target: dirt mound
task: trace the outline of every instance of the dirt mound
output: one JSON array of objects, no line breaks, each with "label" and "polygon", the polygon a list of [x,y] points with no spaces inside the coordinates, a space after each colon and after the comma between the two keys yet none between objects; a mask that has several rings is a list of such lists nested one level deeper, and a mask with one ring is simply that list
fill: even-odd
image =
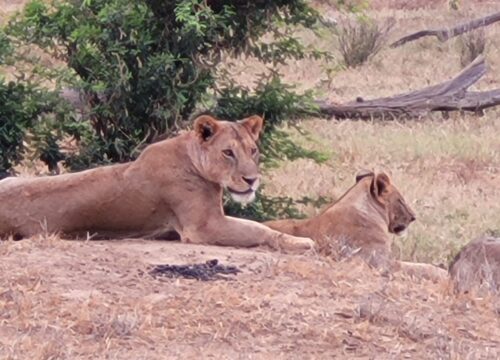
[{"label": "dirt mound", "polygon": [[481,237],[472,241],[463,248],[457,255],[450,266],[449,272],[454,284],[455,288],[458,292],[468,292],[474,290],[480,293],[486,293],[490,292],[496,294],[500,293],[500,238],[488,237]]},{"label": "dirt mound", "polygon": [[[261,249],[236,249],[189,245],[157,241],[128,241],[88,242],[66,241],[55,238],[42,238],[15,242],[0,242],[0,358],[44,358],[75,359],[92,358],[98,354],[102,358],[145,358],[149,359],[215,357],[223,359],[246,358],[367,358],[498,358],[500,354],[500,322],[495,302],[491,299],[474,298],[470,295],[455,296],[447,283],[434,283],[403,277],[384,277],[361,262],[333,262],[315,255],[288,255]],[[242,271],[231,281],[208,282],[184,279],[154,278],[146,272],[154,264],[185,264],[202,263],[215,258],[222,263],[236,266]]]}]

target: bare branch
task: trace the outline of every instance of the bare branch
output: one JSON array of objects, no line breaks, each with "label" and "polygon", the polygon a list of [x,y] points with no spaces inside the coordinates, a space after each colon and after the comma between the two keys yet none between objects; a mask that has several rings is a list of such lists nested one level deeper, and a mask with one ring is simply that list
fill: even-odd
[{"label": "bare branch", "polygon": [[460,24],[450,29],[446,29],[424,30],[408,35],[398,40],[390,45],[391,48],[395,48],[400,46],[408,42],[410,42],[426,36],[436,36],[439,40],[443,42],[449,39],[481,27],[487,26],[500,20],[500,12],[484,17],[472,20],[466,23]]},{"label": "bare branch", "polygon": [[483,57],[479,56],[456,76],[448,81],[419,90],[399,95],[369,100],[359,98],[355,101],[345,104],[333,104],[322,101],[317,101],[322,115],[339,118],[359,118],[363,119],[376,118],[388,118],[404,116],[409,117],[420,117],[432,111],[452,111],[459,110],[463,111],[480,112],[485,108],[500,105],[500,89],[479,92],[466,90],[477,81],[486,73],[486,65]]}]

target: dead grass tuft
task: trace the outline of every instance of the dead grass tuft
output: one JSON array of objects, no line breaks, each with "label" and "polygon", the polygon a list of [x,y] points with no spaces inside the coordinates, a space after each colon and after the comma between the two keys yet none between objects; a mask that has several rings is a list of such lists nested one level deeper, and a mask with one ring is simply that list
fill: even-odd
[{"label": "dead grass tuft", "polygon": [[464,34],[458,38],[458,46],[460,54],[460,63],[462,67],[469,65],[472,61],[480,55],[484,54],[485,52],[487,40],[486,39],[485,30],[481,28],[474,31],[469,32]]},{"label": "dead grass tuft", "polygon": [[91,332],[97,340],[102,339],[107,340],[114,337],[127,339],[131,337],[138,325],[138,319],[132,314],[119,314],[115,315],[103,314],[103,315],[92,320],[92,324],[93,328]]},{"label": "dead grass tuft", "polygon": [[394,20],[387,20],[383,25],[379,24],[377,20],[365,17],[359,17],[353,18],[351,17],[341,22],[338,26],[337,34],[340,53],[343,59],[344,64],[348,67],[356,67],[361,65],[369,59],[379,53],[386,42],[387,36],[394,24]]}]

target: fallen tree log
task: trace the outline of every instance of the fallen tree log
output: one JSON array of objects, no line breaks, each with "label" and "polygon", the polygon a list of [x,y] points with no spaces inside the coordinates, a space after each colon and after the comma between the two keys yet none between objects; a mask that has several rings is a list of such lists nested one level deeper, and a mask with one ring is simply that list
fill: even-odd
[{"label": "fallen tree log", "polygon": [[452,28],[448,29],[423,30],[406,36],[398,40],[390,45],[391,48],[395,48],[400,46],[408,42],[410,42],[426,36],[434,36],[438,38],[441,42],[447,41],[449,39],[481,27],[487,26],[493,23],[500,21],[500,12],[473,20],[466,23],[460,24]]},{"label": "fallen tree log", "polygon": [[432,111],[469,111],[479,113],[485,108],[500,105],[500,89],[485,91],[466,91],[469,87],[478,81],[486,72],[486,65],[483,57],[479,56],[451,80],[415,91],[399,95],[369,100],[357,99],[356,101],[344,104],[335,104],[317,100],[320,114],[327,117],[344,118],[358,118],[362,119],[379,118],[420,117]]}]

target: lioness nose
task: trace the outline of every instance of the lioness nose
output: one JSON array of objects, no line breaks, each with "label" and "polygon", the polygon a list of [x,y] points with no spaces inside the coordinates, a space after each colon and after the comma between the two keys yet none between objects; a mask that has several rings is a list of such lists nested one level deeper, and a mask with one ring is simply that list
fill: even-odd
[{"label": "lioness nose", "polygon": [[242,177],[245,182],[249,185],[252,186],[255,182],[257,179],[257,177],[250,178],[248,177],[243,177],[245,176]]}]

